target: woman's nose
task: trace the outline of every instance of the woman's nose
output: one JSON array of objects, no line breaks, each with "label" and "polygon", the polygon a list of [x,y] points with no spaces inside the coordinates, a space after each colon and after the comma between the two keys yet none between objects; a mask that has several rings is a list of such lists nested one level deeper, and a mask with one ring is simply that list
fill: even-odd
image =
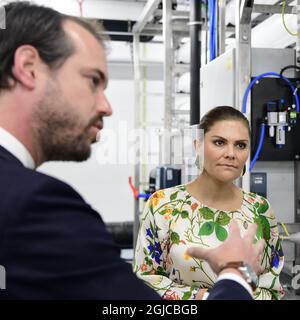
[{"label": "woman's nose", "polygon": [[225,155],[223,156],[230,158],[235,158],[235,149],[233,145],[228,145],[225,151]]}]

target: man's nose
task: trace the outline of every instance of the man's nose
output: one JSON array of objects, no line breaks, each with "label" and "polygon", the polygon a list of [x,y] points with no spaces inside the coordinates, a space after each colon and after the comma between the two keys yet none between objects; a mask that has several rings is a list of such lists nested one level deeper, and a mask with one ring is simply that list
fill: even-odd
[{"label": "man's nose", "polygon": [[97,108],[97,112],[101,113],[104,116],[111,116],[112,114],[112,108],[107,98],[103,92],[99,94],[99,98]]}]

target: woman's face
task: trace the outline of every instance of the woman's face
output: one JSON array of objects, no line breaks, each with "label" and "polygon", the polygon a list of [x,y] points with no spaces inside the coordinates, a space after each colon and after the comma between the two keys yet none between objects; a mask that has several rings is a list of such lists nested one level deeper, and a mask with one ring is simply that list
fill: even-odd
[{"label": "woman's face", "polygon": [[250,139],[248,129],[242,121],[234,120],[223,120],[215,123],[206,133],[204,137],[204,170],[212,177],[220,181],[225,182],[233,181],[241,175],[244,165],[246,162],[249,155],[250,145]]}]

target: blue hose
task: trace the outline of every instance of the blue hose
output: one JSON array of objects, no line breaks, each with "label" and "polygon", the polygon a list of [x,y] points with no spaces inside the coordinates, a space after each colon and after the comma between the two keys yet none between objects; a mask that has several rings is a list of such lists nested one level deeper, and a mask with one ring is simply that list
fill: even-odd
[{"label": "blue hose", "polygon": [[211,0],[208,0],[208,12],[209,28],[209,61],[210,61],[214,60],[212,58],[212,40],[211,42],[212,36],[211,19],[212,19],[211,14],[212,10],[211,9]]},{"label": "blue hose", "polygon": [[214,60],[215,56],[214,45],[215,40],[214,27],[214,0],[210,0],[211,3],[210,8],[211,6],[210,18],[210,60]]},{"label": "blue hose", "polygon": [[[275,76],[280,78],[286,81],[290,87],[295,98],[296,110],[298,114],[300,110],[299,105],[299,99],[295,88],[292,84],[289,79],[277,73],[273,72],[268,72],[260,75],[253,79],[246,89],[245,94],[243,100],[243,105],[242,112],[246,114],[246,109],[248,96],[252,88],[257,81],[267,76]],[[264,139],[265,133],[265,124],[263,123],[261,124],[260,137],[259,144],[254,157],[250,165],[249,171],[251,172],[258,158],[261,151]]]},{"label": "blue hose", "polygon": [[213,31],[213,59],[217,58],[216,57],[216,32],[215,28],[216,22],[216,2],[217,1],[213,0],[213,21],[212,25]]},{"label": "blue hose", "polygon": [[146,193],[139,193],[138,196],[138,198],[145,198],[147,200],[150,198],[151,194],[149,193],[144,194]]},{"label": "blue hose", "polygon": [[277,73],[273,72],[268,72],[260,75],[253,79],[246,89],[245,94],[243,100],[243,105],[242,112],[245,113],[246,113],[246,108],[248,96],[252,88],[257,81],[267,76],[275,76],[280,78],[287,82],[290,87],[295,98],[296,110],[298,114],[300,112],[299,99],[295,88],[292,84],[289,79]]},{"label": "blue hose", "polygon": [[209,27],[209,60],[211,61],[215,59],[215,35],[215,11],[216,13],[215,6],[215,0],[208,0],[208,9]]},{"label": "blue hose", "polygon": [[249,170],[251,172],[258,158],[261,151],[264,139],[265,133],[265,123],[262,123],[260,129],[260,133],[259,144],[254,157],[252,161],[251,162]]}]

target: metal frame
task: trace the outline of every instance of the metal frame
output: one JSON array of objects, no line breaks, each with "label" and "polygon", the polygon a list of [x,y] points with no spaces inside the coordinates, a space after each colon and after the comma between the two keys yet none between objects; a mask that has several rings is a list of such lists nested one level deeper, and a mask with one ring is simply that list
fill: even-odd
[{"label": "metal frame", "polygon": [[[253,6],[253,13],[276,14],[281,14],[282,12],[282,6],[276,5],[257,5],[257,4]],[[285,9],[285,14],[292,14],[296,13],[296,6],[289,6],[287,5]]]},{"label": "metal frame", "polygon": [[136,34],[141,33],[148,21],[151,16],[157,8],[157,7],[160,2],[160,0],[149,0],[146,4],[140,16],[140,17],[133,27],[132,31]]},{"label": "metal frame", "polygon": [[[161,0],[149,0],[146,4],[138,20],[132,29],[134,36],[134,40],[133,44],[134,50],[134,68],[135,90],[135,117],[134,126],[137,131],[141,126],[141,81],[140,44],[140,35],[150,32],[161,34],[162,31],[164,42],[164,127],[165,131],[163,137],[164,153],[162,163],[167,163],[171,153],[170,146],[169,132],[171,131],[172,121],[172,114],[174,103],[174,97],[173,93],[174,89],[173,77],[174,69],[174,58],[173,54],[174,42],[172,23],[172,1],[168,0],[163,0],[163,10],[157,10],[157,7]],[[139,229],[140,207],[140,201],[136,199],[134,206],[134,246],[135,246]],[[141,166],[138,158],[136,160],[134,171],[134,182],[136,187],[140,188]],[[148,23],[149,18],[154,14],[158,15],[162,13],[163,21],[162,27]],[[186,36],[188,33],[188,29],[184,24],[176,23],[175,30],[178,35]],[[136,145],[136,157],[139,153],[141,139]],[[183,17],[182,12],[175,17]]]},{"label": "metal frame", "polygon": [[[138,130],[140,126],[140,79],[141,81],[140,72],[140,35],[135,33],[133,41],[133,49],[134,71],[134,90],[135,94],[134,105],[134,130]],[[135,248],[136,243],[138,234],[139,226],[139,222],[140,208],[139,210],[140,203],[139,199],[134,201],[134,216],[133,239],[133,247]],[[139,189],[140,174],[140,170],[139,159],[136,157],[134,165],[134,185]],[[135,156],[139,155],[140,147],[140,140],[139,143],[135,143]]]},{"label": "metal frame", "polygon": [[[295,161],[294,175],[295,179],[295,191],[294,189],[295,195],[295,222],[298,223],[300,222],[300,162]],[[298,34],[296,42],[296,55],[295,57],[296,65],[300,66],[300,12],[300,0],[297,0],[296,10],[297,18],[297,34]],[[295,248],[295,265],[300,265],[300,245],[296,243]],[[300,289],[296,290],[296,294],[300,294]],[[299,77],[299,72],[295,72]],[[299,120],[299,115],[298,118]]]},{"label": "metal frame", "polygon": [[[141,93],[141,85],[140,44],[140,36],[148,21],[151,16],[156,10],[160,0],[149,0],[146,4],[138,20],[135,24],[132,29],[133,35],[133,50],[134,72],[134,90],[135,94],[134,113],[134,129],[139,131],[141,122],[140,115]],[[141,172],[140,159],[138,156],[141,150],[140,146],[141,142],[139,134],[138,137],[139,141],[135,143],[135,155],[136,157],[134,167],[134,184],[140,193],[140,180]],[[138,235],[139,228],[140,210],[140,200],[135,198],[134,205],[134,216],[133,239],[133,247],[135,248],[136,243]]]},{"label": "metal frame", "polygon": [[[251,79],[251,15],[252,11],[262,13],[281,13],[282,7],[280,6],[254,5],[252,9],[245,6],[245,1],[242,0],[241,6],[237,0],[238,5],[236,9],[236,46],[237,50],[236,59],[236,68],[237,72],[236,77],[236,102],[237,106],[242,106],[242,100],[246,87]],[[295,210],[295,222],[296,224],[300,222],[300,177],[300,162],[295,162]],[[297,33],[300,34],[300,0],[297,0],[297,6],[286,6],[286,14],[297,14]],[[297,36],[296,45],[296,63],[300,66],[300,36]],[[296,244],[295,247],[295,265],[300,265],[300,245]],[[242,185],[243,189],[249,190],[249,173],[242,178]],[[251,103],[249,98],[247,105],[247,116],[250,122],[251,120]],[[291,224],[288,228],[292,234],[295,224]],[[297,289],[296,294],[300,293]]]},{"label": "metal frame", "polygon": [[[140,45],[140,35],[152,34],[153,35],[162,33],[164,46],[164,63],[163,67],[164,83],[164,131],[161,136],[163,153],[160,161],[165,164],[170,163],[172,126],[173,115],[177,114],[174,109],[175,100],[174,91],[175,93],[174,77],[175,73],[185,68],[176,67],[174,60],[174,50],[179,38],[189,36],[189,28],[186,22],[189,16],[185,11],[173,12],[171,0],[163,0],[163,10],[156,9],[161,0],[149,0],[146,4],[138,20],[132,28],[132,32],[134,36],[133,46],[135,93],[135,118],[134,125],[135,129],[139,129],[141,125],[141,98],[143,94],[141,91],[141,83],[142,79],[141,74]],[[134,206],[134,246],[135,246],[139,229],[140,209],[140,201],[136,200]],[[140,187],[141,167],[137,158],[134,170],[134,182],[136,187]],[[162,16],[162,25],[156,25],[148,21],[152,15],[158,16]],[[136,145],[136,154],[138,156],[141,137],[139,137],[140,141]]]},{"label": "metal frame", "polygon": [[164,77],[164,126],[165,130],[170,130],[172,123],[171,115],[173,107],[173,99],[172,95],[173,91],[173,46],[172,21],[172,2],[169,0],[163,0],[163,32],[164,54],[164,73],[163,71]]},{"label": "metal frame", "polygon": [[[243,103],[243,98],[247,87],[251,80],[251,16],[253,5],[253,0],[252,2],[252,6],[246,5],[244,0],[236,0],[236,54],[235,61],[236,65],[235,84],[236,91],[235,95],[236,99],[236,107],[241,111]],[[250,191],[250,175],[248,170],[239,183],[245,191]],[[251,124],[251,102],[249,97],[247,104],[247,109],[246,116]],[[246,167],[249,168],[250,166],[250,159],[247,160]]]},{"label": "metal frame", "polygon": [[218,55],[220,55],[224,53],[225,51],[225,47],[226,29],[226,23],[225,19],[226,7],[226,0],[218,0]]},{"label": "metal frame", "polygon": [[[267,13],[282,13],[282,7],[278,5],[253,5],[254,1],[236,0],[236,55],[235,59],[236,67],[236,77],[235,81],[236,85],[236,90],[235,94],[236,98],[236,107],[241,109],[243,102],[243,97],[246,89],[251,80],[251,16],[252,12]],[[286,14],[297,14],[298,33],[300,33],[300,0],[297,0],[297,6],[286,6]],[[243,189],[248,190],[250,189],[250,175],[248,171],[243,177],[240,182]],[[300,65],[300,36],[298,36],[296,46],[296,60],[298,65]],[[250,95],[247,102],[247,111],[246,116],[251,123],[251,101]],[[300,178],[300,169],[295,167],[295,178]],[[298,186],[296,193],[296,198],[300,191],[300,186]],[[296,214],[296,222],[300,221],[299,215]],[[249,168],[250,162],[250,158],[247,163],[247,168]],[[299,208],[299,200],[298,200],[296,208]],[[294,167],[300,166],[297,162]],[[299,252],[300,254],[300,247]]]}]

